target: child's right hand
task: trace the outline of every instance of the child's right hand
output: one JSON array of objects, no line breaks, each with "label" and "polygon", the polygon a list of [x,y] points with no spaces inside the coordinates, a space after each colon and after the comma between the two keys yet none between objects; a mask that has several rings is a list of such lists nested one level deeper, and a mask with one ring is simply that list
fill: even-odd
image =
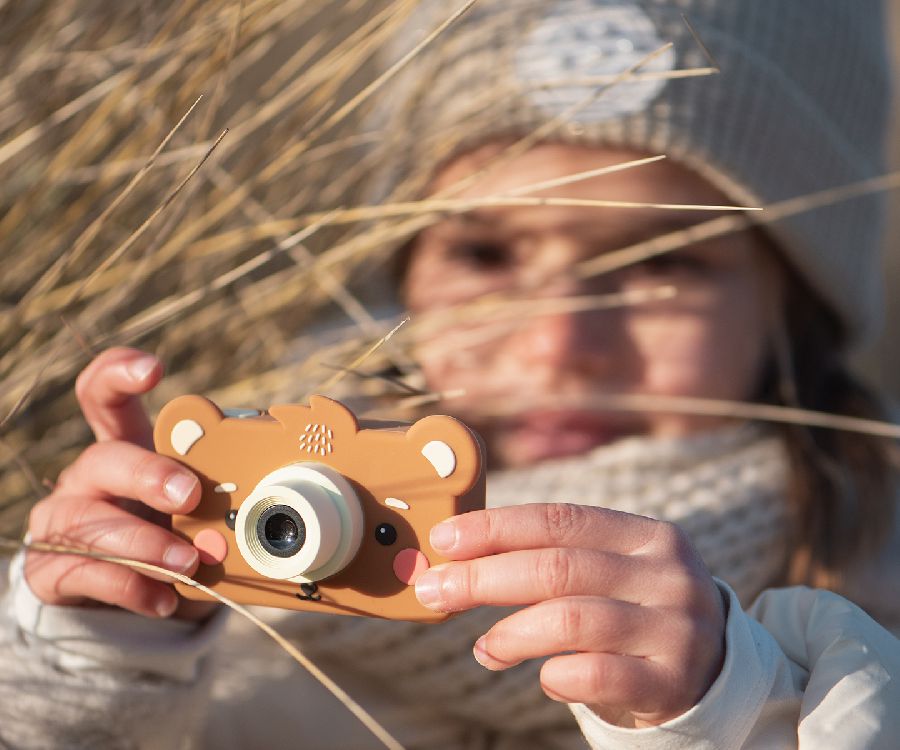
[{"label": "child's right hand", "polygon": [[[197,550],[170,531],[170,514],[190,512],[200,500],[199,482],[193,474],[176,461],[152,452],[152,427],[139,399],[161,380],[163,365],[153,356],[136,350],[121,348],[104,351],[87,366],[76,382],[76,393],[81,409],[97,440],[61,473],[52,493],[34,506],[30,518],[31,539],[72,546],[151,563],[192,576],[198,564]],[[93,600],[151,617],[165,617],[173,614],[181,601],[171,584],[151,578],[125,566],[75,556],[28,552],[24,570],[29,587],[42,602],[54,605],[80,605]],[[211,610],[206,605],[178,611],[188,617],[205,616]]]}]

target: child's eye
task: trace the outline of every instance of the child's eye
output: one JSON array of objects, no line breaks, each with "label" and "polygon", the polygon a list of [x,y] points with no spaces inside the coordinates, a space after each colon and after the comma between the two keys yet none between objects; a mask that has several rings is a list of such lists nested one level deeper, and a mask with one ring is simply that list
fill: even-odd
[{"label": "child's eye", "polygon": [[698,274],[707,270],[707,263],[699,258],[683,252],[668,252],[648,258],[631,267],[636,271],[656,275],[669,275],[679,273],[689,273]]},{"label": "child's eye", "polygon": [[510,259],[510,252],[503,244],[487,241],[471,241],[454,244],[450,249],[451,256],[455,259],[461,261],[474,268],[482,270],[495,270],[506,266]]}]

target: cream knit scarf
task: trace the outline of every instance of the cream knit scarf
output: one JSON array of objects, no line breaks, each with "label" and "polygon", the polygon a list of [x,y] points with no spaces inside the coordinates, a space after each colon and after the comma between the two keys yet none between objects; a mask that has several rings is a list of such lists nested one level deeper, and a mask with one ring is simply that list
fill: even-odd
[{"label": "cream knit scarf", "polygon": [[[687,530],[714,575],[730,583],[747,603],[779,573],[786,553],[786,516],[785,489],[789,467],[781,440],[758,426],[744,425],[686,439],[629,439],[578,457],[546,462],[529,468],[496,472],[489,477],[488,497],[491,507],[542,501],[568,501],[607,507],[678,522]],[[472,644],[506,612],[485,608],[456,617],[443,625],[431,626],[348,617],[286,617],[280,626],[285,635],[295,638],[326,669],[362,675],[411,711],[454,715],[477,726],[502,732],[512,726],[528,732],[551,732],[573,723],[565,707],[546,699],[538,684],[539,663],[527,663],[505,672],[490,672],[480,667],[471,656]]]}]

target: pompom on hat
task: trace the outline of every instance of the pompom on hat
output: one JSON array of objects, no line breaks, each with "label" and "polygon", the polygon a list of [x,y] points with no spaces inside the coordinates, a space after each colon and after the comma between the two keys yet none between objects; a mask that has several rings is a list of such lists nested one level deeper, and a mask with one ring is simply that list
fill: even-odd
[{"label": "pompom on hat", "polygon": [[[488,141],[525,136],[555,120],[561,121],[541,140],[632,149],[652,154],[663,153],[700,174],[738,204],[763,206],[872,178],[885,172],[884,146],[891,92],[882,0],[481,0],[419,56],[384,91],[376,118],[384,133],[383,171],[376,192],[380,200],[420,197],[439,165]],[[880,257],[885,200],[881,194],[868,194],[765,225],[791,263],[838,315],[849,342],[860,342],[875,333],[881,318]],[[389,54],[395,60],[449,16],[454,6],[429,0],[420,4]],[[700,39],[722,70],[718,75],[679,79],[677,71],[711,65]],[[643,62],[631,79],[622,81],[622,73]]]}]

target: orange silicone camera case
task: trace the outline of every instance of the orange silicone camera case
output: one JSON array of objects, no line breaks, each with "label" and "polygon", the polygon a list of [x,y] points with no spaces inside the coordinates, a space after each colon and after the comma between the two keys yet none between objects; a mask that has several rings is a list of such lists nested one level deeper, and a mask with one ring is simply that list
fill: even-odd
[{"label": "orange silicone camera case", "polygon": [[[185,464],[201,479],[202,499],[194,512],[173,518],[173,530],[193,543],[199,533],[226,541],[222,562],[201,553],[201,563],[194,579],[239,603],[427,622],[441,621],[449,616],[423,607],[414,596],[414,576],[425,568],[447,561],[428,545],[430,527],[449,516],[484,507],[484,454],[480,439],[461,422],[449,416],[430,415],[412,424],[360,423],[351,411],[338,402],[319,396],[310,397],[310,405],[281,405],[251,415],[227,416],[207,398],[192,395],[175,398],[160,411],[154,430],[156,450]],[[303,590],[298,582],[272,579],[257,573],[243,558],[228,520],[265,475],[282,466],[307,463],[325,465],[349,481],[362,508],[363,536],[357,553],[345,568]],[[376,538],[376,531],[388,523],[396,532],[396,541],[388,545]],[[179,593],[192,600],[210,598],[195,588],[178,584]],[[417,561],[415,574],[394,572],[400,559]]]}]

